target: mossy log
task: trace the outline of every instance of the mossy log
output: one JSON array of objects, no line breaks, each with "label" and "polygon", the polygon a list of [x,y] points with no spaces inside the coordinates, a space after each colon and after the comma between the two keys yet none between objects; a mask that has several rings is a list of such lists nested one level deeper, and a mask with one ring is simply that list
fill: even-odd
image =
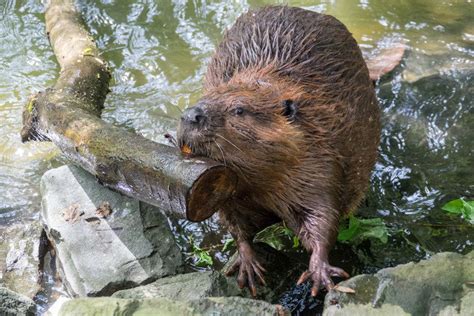
[{"label": "mossy log", "polygon": [[105,186],[129,196],[160,207],[165,211],[184,216],[191,221],[201,221],[212,215],[233,193],[237,179],[232,171],[216,162],[204,159],[186,159],[177,148],[153,142],[139,135],[107,123],[100,119],[105,99],[109,89],[110,72],[105,61],[100,55],[94,40],[84,26],[80,15],[76,10],[73,0],[50,0],[45,16],[47,34],[61,69],[59,77],[54,87],[32,97],[26,106],[23,115],[22,140],[49,140],[56,144],[67,158],[92,174]]}]

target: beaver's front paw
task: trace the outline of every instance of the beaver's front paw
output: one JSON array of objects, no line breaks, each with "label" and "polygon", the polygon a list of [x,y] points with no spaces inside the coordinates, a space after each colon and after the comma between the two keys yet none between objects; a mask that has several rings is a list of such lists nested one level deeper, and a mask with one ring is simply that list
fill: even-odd
[{"label": "beaver's front paw", "polygon": [[241,289],[247,286],[250,290],[253,297],[255,297],[257,293],[255,280],[257,279],[261,285],[265,285],[263,274],[266,271],[258,261],[255,253],[251,246],[248,242],[239,243],[238,249],[239,255],[237,259],[225,273],[228,276],[232,275],[239,270],[237,280],[238,284]]},{"label": "beaver's front paw", "polygon": [[298,285],[304,282],[309,279],[314,283],[311,290],[311,294],[313,297],[317,295],[320,285],[323,285],[328,291],[334,287],[334,283],[331,279],[331,276],[338,276],[344,278],[348,278],[349,274],[340,268],[329,265],[327,258],[323,257],[317,252],[313,252],[310,261],[309,265],[309,269],[302,273],[297,283]]}]

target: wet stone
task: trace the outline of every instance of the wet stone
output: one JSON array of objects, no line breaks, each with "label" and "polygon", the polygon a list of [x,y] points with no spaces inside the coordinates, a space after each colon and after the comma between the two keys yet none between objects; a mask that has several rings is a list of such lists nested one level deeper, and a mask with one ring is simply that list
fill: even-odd
[{"label": "wet stone", "polygon": [[[97,296],[110,295],[116,291],[144,284],[163,277],[175,274],[182,269],[183,261],[182,256],[169,227],[167,220],[158,209],[116,193],[98,184],[95,178],[81,169],[73,166],[63,166],[44,173],[41,182],[42,204],[41,218],[47,234],[57,253],[57,265],[66,289],[74,296]],[[98,215],[98,209],[107,202],[111,210],[107,217]]]},{"label": "wet stone", "polygon": [[165,298],[145,299],[140,300],[134,299],[104,298],[85,298],[70,300],[57,307],[60,311],[56,314],[60,316],[65,315],[69,316],[76,315],[168,315],[179,315],[183,316],[200,315],[224,315],[229,316],[252,315],[266,316],[275,315],[290,315],[282,310],[280,306],[275,305],[262,301],[238,297],[215,297],[196,300],[180,301],[173,301]]},{"label": "wet stone", "polygon": [[38,221],[17,223],[0,230],[0,284],[8,288],[29,298],[33,298],[40,289],[38,282],[39,270],[39,246],[42,229],[42,224]]},{"label": "wet stone", "polygon": [[0,287],[0,315],[5,316],[11,316],[22,315],[31,316],[35,315],[36,309],[36,305],[32,300],[27,297],[14,292],[4,287]]},{"label": "wet stone", "polygon": [[236,282],[215,271],[207,271],[203,272],[197,272],[184,274],[160,279],[150,284],[130,289],[119,291],[113,294],[113,297],[120,298],[136,299],[149,298],[166,298],[174,300],[194,300],[208,297],[231,296],[238,296],[241,291],[237,286]]},{"label": "wet stone", "polygon": [[393,315],[472,315],[474,303],[474,264],[474,252],[464,255],[453,253],[438,253],[428,260],[424,260],[417,263],[410,263],[391,268],[383,269],[372,275],[360,275],[340,283],[340,285],[354,289],[356,294],[350,294],[334,291],[330,291],[325,299],[324,315],[378,315],[382,314]]}]

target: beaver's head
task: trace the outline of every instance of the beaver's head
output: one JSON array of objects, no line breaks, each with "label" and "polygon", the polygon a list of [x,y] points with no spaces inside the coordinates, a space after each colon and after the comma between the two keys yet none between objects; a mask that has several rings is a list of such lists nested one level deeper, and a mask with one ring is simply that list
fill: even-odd
[{"label": "beaver's head", "polygon": [[264,79],[256,79],[251,76],[242,75],[214,89],[209,89],[196,105],[185,110],[181,117],[181,121],[178,132],[178,141],[181,148],[189,147],[194,155],[209,157],[235,169],[249,181],[256,177],[260,179],[265,176],[269,176],[275,179],[275,174],[285,174],[283,171],[297,164],[301,156],[301,152],[306,150],[304,146],[304,136],[299,125],[301,112],[299,108],[302,104],[302,93],[296,84],[268,78]]}]

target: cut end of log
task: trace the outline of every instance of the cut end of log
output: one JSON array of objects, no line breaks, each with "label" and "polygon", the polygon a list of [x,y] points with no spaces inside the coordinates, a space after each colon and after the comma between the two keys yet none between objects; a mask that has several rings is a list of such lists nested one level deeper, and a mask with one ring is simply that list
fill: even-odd
[{"label": "cut end of log", "polygon": [[236,188],[237,182],[237,176],[233,171],[223,166],[216,166],[202,175],[194,184],[187,194],[186,217],[189,220],[195,222],[199,222],[209,218],[222,207],[222,206],[233,194]]},{"label": "cut end of log", "polygon": [[48,140],[47,137],[40,134],[36,131],[36,124],[38,119],[38,115],[36,107],[36,103],[38,98],[41,93],[31,96],[28,101],[24,108],[22,116],[23,126],[20,133],[21,139],[23,143],[27,142],[31,140],[36,140],[40,141],[44,140]]}]

